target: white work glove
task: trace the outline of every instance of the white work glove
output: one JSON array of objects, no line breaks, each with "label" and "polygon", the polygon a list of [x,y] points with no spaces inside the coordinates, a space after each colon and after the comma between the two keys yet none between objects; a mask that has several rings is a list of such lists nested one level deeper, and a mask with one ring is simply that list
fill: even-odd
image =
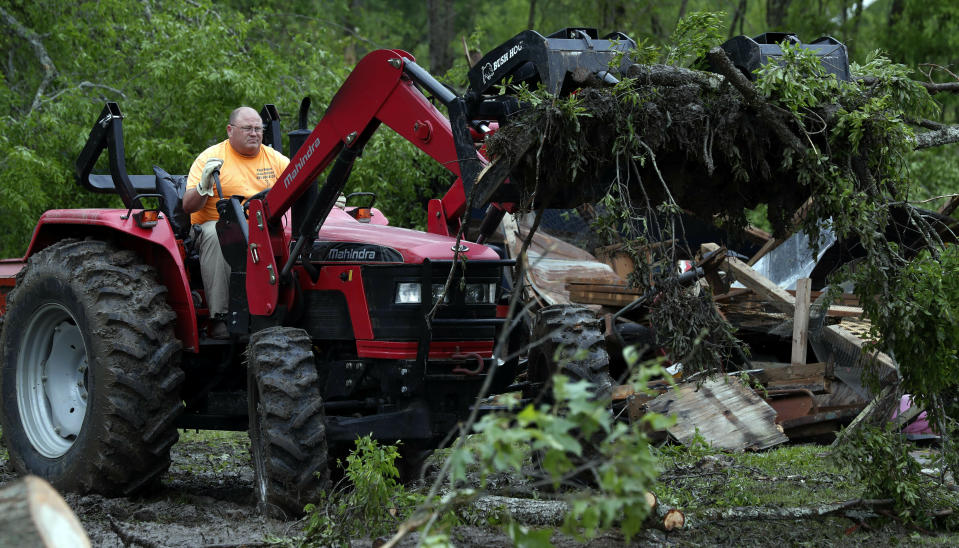
[{"label": "white work glove", "polygon": [[336,206],[337,207],[341,209],[345,209],[346,203],[346,199],[345,195],[341,193],[337,199],[335,204]]},{"label": "white work glove", "polygon": [[196,188],[199,195],[208,196],[213,196],[213,172],[218,171],[223,163],[223,159],[213,158],[207,159],[207,161],[203,169],[200,181]]}]

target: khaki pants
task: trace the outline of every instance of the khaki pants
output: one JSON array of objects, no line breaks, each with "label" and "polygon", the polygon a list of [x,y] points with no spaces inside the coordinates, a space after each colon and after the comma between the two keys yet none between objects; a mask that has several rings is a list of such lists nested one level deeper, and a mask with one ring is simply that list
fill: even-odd
[{"label": "khaki pants", "polygon": [[231,270],[230,266],[223,257],[215,227],[217,220],[212,220],[199,225],[196,241],[200,260],[201,274],[209,312],[211,317],[217,314],[227,314],[229,299],[229,281]]}]

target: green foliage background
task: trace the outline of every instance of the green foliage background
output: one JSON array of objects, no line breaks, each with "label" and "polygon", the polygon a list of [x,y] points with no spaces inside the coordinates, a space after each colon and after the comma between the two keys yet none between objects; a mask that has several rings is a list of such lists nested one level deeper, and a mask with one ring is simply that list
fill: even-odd
[{"label": "green foliage background", "polygon": [[[73,164],[105,99],[119,102],[125,118],[128,169],[133,173],[149,173],[154,163],[172,172],[183,172],[202,148],[224,137],[227,112],[238,105],[277,104],[285,132],[295,128],[298,103],[305,94],[313,97],[313,124],[361,54],[377,48],[402,48],[429,65],[426,3],[413,1],[337,0],[182,2],[106,0],[77,2],[0,0],[0,135],[0,257],[22,256],[39,215],[48,208],[119,207],[116,197],[86,193],[74,183]],[[458,59],[443,76],[452,87],[463,86],[466,67],[462,40],[485,52],[530,25],[545,34],[566,26],[589,25],[606,32],[620,29],[644,44],[665,44],[680,17],[701,10],[727,12],[719,21],[719,35],[757,34],[766,30],[791,30],[808,40],[827,33],[845,41],[856,60],[880,46],[892,60],[918,67],[922,62],[947,66],[959,40],[952,30],[959,9],[950,1],[907,2],[879,1],[869,4],[836,0],[787,0],[783,20],[771,22],[766,2],[614,0],[510,0],[481,3],[447,0],[453,9],[455,38],[449,44]],[[448,181],[441,167],[386,130],[371,143],[347,190],[378,192],[380,206],[395,225],[422,227],[425,223],[425,201],[442,193]],[[923,182],[925,197],[949,192],[959,168],[953,152],[933,151],[914,156],[910,172]],[[56,72],[41,89],[45,74],[38,51],[43,46]],[[941,120],[955,119],[955,102],[947,98]],[[945,71],[927,65],[937,79],[951,79]]]}]

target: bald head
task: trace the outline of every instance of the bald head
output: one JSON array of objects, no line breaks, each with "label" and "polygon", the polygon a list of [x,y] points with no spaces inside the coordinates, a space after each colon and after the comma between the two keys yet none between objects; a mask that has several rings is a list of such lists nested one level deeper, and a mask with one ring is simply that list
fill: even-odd
[{"label": "bald head", "polygon": [[240,154],[246,156],[254,156],[258,154],[263,135],[263,123],[261,118],[255,110],[246,106],[242,106],[231,112],[227,129],[230,146]]},{"label": "bald head", "polygon": [[246,106],[241,106],[231,111],[229,118],[229,123],[235,125],[236,125],[238,120],[240,116],[255,116],[259,117],[258,113],[253,108]]}]

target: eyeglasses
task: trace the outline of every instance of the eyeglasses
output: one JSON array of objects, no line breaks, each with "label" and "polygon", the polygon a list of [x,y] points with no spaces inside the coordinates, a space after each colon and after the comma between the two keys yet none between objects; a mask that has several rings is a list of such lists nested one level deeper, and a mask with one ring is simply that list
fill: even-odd
[{"label": "eyeglasses", "polygon": [[230,125],[246,133],[256,133],[260,134],[265,132],[265,126],[237,126],[232,124]]}]

